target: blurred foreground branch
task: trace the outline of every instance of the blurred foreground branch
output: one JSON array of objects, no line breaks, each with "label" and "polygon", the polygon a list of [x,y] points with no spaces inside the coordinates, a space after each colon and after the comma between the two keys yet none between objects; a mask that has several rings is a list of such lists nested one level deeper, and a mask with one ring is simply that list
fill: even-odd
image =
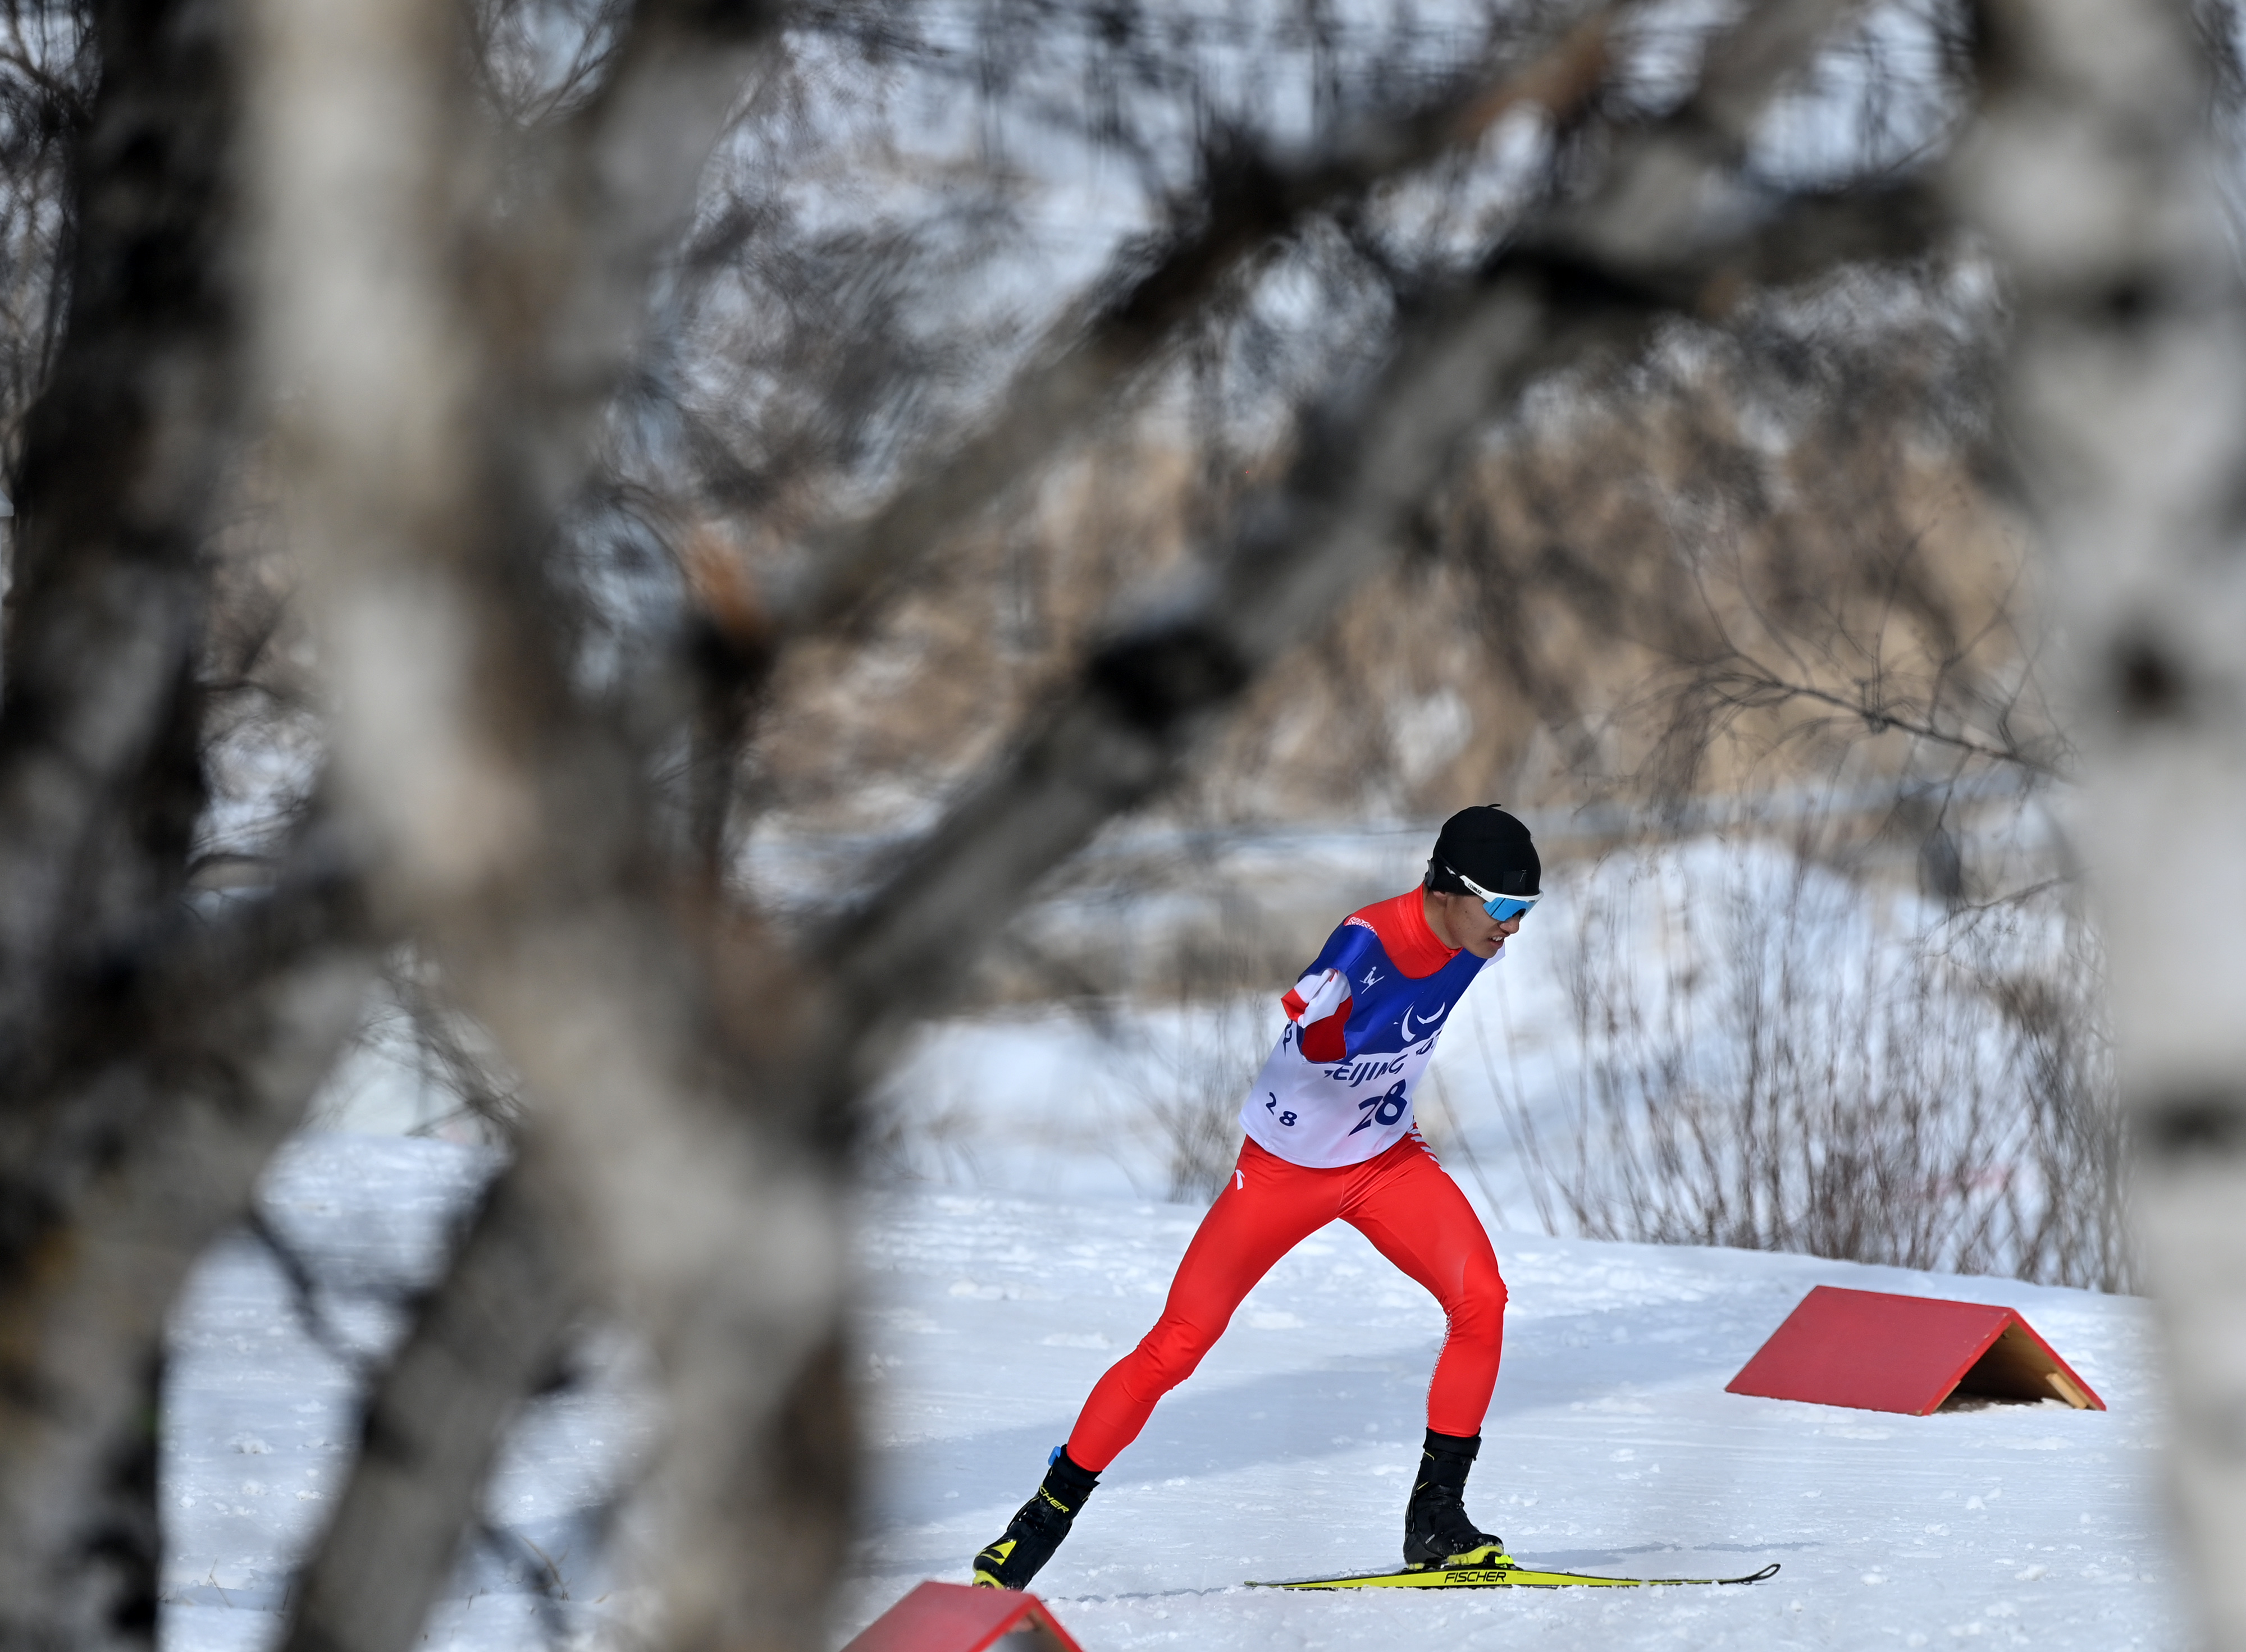
[{"label": "blurred foreground branch", "polygon": [[2119,1084],[2132,1120],[2145,1272],[2160,1305],[2175,1418],[2170,1470],[2211,1647],[2246,1649],[2246,1575],[2235,1562],[2246,1537],[2246,1359],[2235,1331],[2246,1312],[2246,943],[2236,824],[2246,812],[2246,684],[2236,641],[2246,623],[2237,473],[2246,459],[2246,293],[2217,187],[2202,23],[2185,3],[2099,0],[2062,9],[1991,0],[1975,8],[1983,31],[1987,117],[1957,157],[1952,187],[2007,262],[2018,310],[2005,404],[2052,560],[2079,706],[2086,855],[2111,962]]}]

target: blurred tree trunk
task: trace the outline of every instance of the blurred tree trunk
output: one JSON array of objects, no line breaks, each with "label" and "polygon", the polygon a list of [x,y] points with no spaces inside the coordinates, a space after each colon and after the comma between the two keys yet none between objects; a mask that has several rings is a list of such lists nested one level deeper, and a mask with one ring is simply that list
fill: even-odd
[{"label": "blurred tree trunk", "polygon": [[[72,1311],[59,1278],[109,1270],[77,1237],[160,1087],[146,1064],[118,1057],[148,1030],[142,948],[150,933],[175,931],[192,830],[203,803],[194,676],[201,609],[199,557],[240,391],[228,165],[239,108],[228,8],[208,0],[117,0],[97,8],[99,92],[76,151],[69,313],[51,382],[31,412],[14,495],[18,506],[0,731],[0,1642],[29,1645],[147,1645],[153,1636],[159,1547],[153,1465],[161,1295],[115,1340]],[[71,1326],[99,1345],[65,1347]]]},{"label": "blurred tree trunk", "polygon": [[1952,172],[1958,197],[2002,256],[2018,303],[2007,411],[2048,549],[2078,716],[2082,840],[2110,966],[2120,1084],[2134,1125],[2143,1266],[2158,1304],[2175,1422],[2170,1476],[2212,1646],[2246,1649],[2246,303],[2233,229],[2221,196],[2207,30],[2229,28],[2227,14],[2198,15],[2181,0],[1985,0],[1979,9],[1986,112]]},{"label": "blurred tree trunk", "polygon": [[[194,675],[202,603],[197,562],[230,438],[240,387],[228,165],[238,111],[227,8],[210,0],[105,5],[96,18],[103,75],[90,126],[78,145],[69,315],[52,381],[30,413],[20,471],[0,745],[0,1064],[14,1084],[57,1062],[72,1031],[74,999],[99,1004],[101,980],[150,922],[168,919],[184,887],[187,841],[203,803]],[[37,1207],[35,1190],[12,1188],[4,1216],[10,1225]],[[11,1108],[6,1130],[27,1137],[40,1127]]]}]

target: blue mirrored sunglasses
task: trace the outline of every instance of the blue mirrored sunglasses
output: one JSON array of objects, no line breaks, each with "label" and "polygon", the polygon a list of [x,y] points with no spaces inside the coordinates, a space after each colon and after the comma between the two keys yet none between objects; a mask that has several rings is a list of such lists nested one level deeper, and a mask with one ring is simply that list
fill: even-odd
[{"label": "blue mirrored sunglasses", "polygon": [[1500,894],[1485,888],[1446,865],[1446,868],[1474,895],[1481,900],[1485,912],[1499,922],[1525,916],[1541,898],[1541,894],[1514,895]]}]

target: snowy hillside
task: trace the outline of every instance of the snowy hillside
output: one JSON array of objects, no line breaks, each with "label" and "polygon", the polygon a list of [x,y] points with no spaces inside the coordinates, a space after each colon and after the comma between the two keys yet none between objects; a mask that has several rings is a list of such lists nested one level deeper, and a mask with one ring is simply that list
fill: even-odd
[{"label": "snowy hillside", "polygon": [[[1239,1582],[1394,1563],[1440,1314],[1349,1228],[1336,1227],[1290,1255],[1247,1302],[1223,1343],[1110,1472],[1038,1587],[1092,1652],[1171,1644],[1206,1649],[1430,1644],[1613,1652],[1637,1647],[1879,1649],[1957,1644],[1961,1638],[2087,1650],[2177,1644],[2154,1485],[2161,1422],[2143,1364],[2144,1304],[2078,1292],[1753,1254],[1495,1235],[1512,1295],[1503,1368],[1468,1506],[1522,1558],[1583,1570],[1732,1575],[1779,1560],[1780,1577],[1753,1588],[1636,1594],[1295,1595],[1243,1590]],[[1150,1323],[1198,1214],[1178,1207],[910,1193],[874,1201],[868,1242],[881,1537],[848,1616],[854,1628],[924,1576],[965,1579],[967,1560],[1028,1493],[1092,1380]],[[1722,1386],[1811,1286],[1820,1282],[2001,1302],[2018,1308],[2108,1401],[2107,1413],[2008,1405],[1915,1418],[1728,1396]]]},{"label": "snowy hillside", "polygon": [[[1770,1584],[1722,1591],[1367,1597],[1253,1593],[1240,1581],[1392,1561],[1440,1317],[1350,1229],[1335,1227],[1290,1256],[1246,1303],[1230,1335],[1113,1470],[1039,1587],[1090,1650],[1433,1645],[1618,1652],[1635,1648],[1876,1649],[1986,1642],[2099,1651],[2179,1645],[2152,1476],[2161,1421],[2144,1369],[2142,1303],[1994,1280],[1942,1278],[1787,1257],[1496,1235],[1512,1294],[1505,1363],[1470,1506],[1525,1558],[1586,1569],[1733,1574],[1776,1559],[1786,1569]],[[1093,1377],[1149,1324],[1198,1212],[1114,1196],[1035,1197],[917,1187],[869,1195],[864,1235],[868,1428],[875,1443],[872,1541],[847,1595],[837,1642],[924,1576],[956,1578],[1028,1491]],[[270,1258],[237,1243],[207,1263],[178,1322],[162,1496],[170,1533],[163,1637],[168,1652],[258,1647],[273,1634],[292,1554],[315,1526],[351,1431],[345,1364],[311,1341]],[[2109,1413],[2002,1407],[1915,1419],[1734,1397],[1721,1385],[1810,1285],[1819,1281],[1999,1302],[2018,1307],[2109,1401]],[[589,1560],[588,1516],[643,1445],[645,1423],[616,1389],[596,1382],[541,1404],[517,1440],[489,1510],[500,1534],[461,1574],[430,1646],[526,1647],[603,1623],[620,1602]],[[435,1238],[489,1162],[446,1143],[330,1136],[299,1145],[268,1192],[274,1219],[330,1281],[320,1304],[357,1345],[371,1349],[392,1316],[379,1302],[426,1268]],[[543,1625],[530,1578],[542,1567],[570,1596]]]}]

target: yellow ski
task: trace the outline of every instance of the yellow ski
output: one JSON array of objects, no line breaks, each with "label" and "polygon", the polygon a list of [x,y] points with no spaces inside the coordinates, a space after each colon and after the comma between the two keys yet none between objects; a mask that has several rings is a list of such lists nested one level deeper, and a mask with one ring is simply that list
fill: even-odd
[{"label": "yellow ski", "polygon": [[1248,1587],[1297,1589],[1331,1589],[1374,1587],[1650,1587],[1750,1584],[1768,1579],[1780,1569],[1775,1561],[1752,1574],[1734,1578],[1623,1578],[1521,1567],[1508,1557],[1501,1556],[1490,1564],[1265,1582],[1249,1581]]}]

